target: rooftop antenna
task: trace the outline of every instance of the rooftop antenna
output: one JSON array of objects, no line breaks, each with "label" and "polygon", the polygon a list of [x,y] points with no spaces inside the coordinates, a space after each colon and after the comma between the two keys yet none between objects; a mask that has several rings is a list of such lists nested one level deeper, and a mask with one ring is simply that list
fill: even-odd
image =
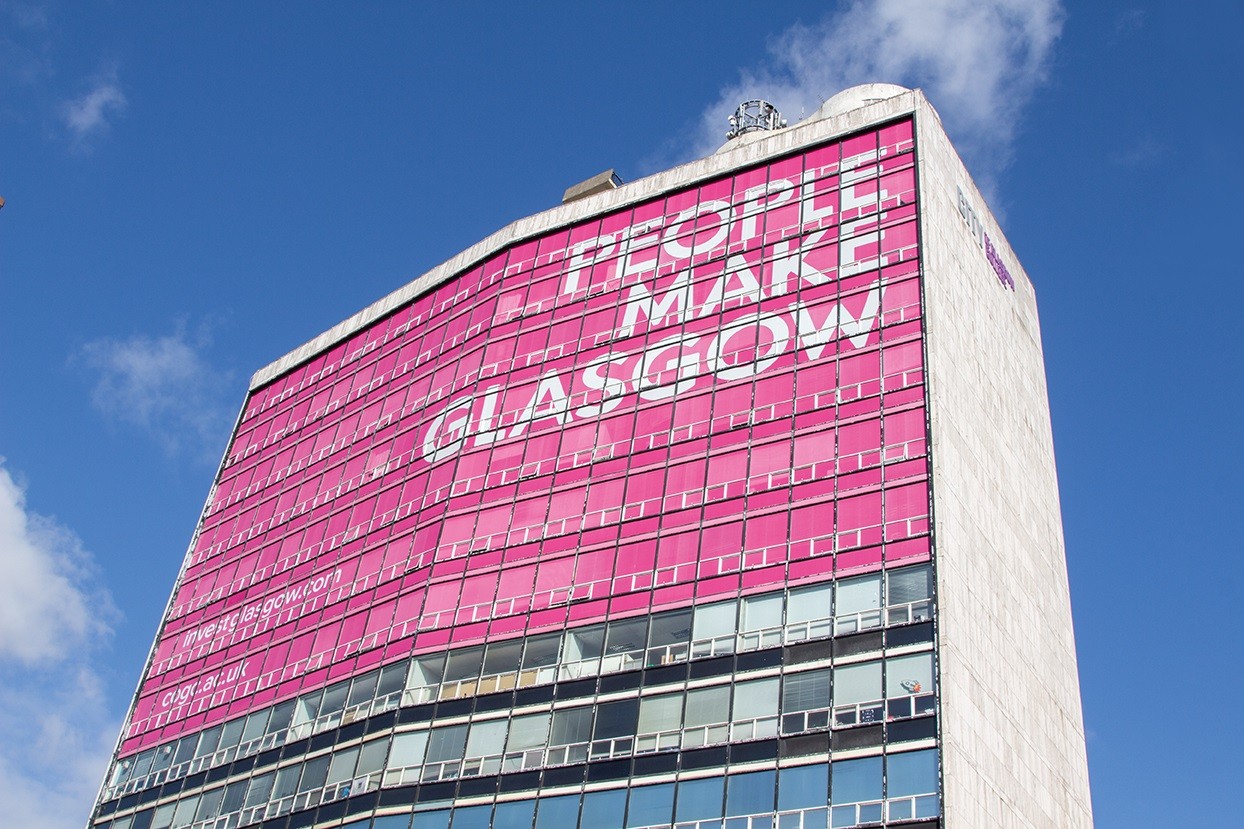
[{"label": "rooftop antenna", "polygon": [[772,103],[759,99],[755,99],[740,104],[733,115],[729,117],[730,130],[726,135],[726,139],[733,139],[750,132],[761,130],[776,130],[786,127],[787,123]]}]

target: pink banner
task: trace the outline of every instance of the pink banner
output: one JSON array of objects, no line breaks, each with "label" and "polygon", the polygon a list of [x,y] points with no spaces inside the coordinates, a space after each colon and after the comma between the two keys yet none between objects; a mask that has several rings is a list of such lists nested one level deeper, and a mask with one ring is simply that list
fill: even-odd
[{"label": "pink banner", "polygon": [[127,732],[126,753],[410,653],[682,604],[861,570],[927,553],[928,506],[916,197],[910,122],[902,122],[516,244],[252,394],[202,523]]}]

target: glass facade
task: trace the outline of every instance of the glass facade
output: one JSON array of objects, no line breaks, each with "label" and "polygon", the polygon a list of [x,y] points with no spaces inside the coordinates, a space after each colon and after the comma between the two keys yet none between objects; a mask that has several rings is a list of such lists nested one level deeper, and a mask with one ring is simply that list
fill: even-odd
[{"label": "glass facade", "polygon": [[250,393],[192,545],[94,817],[99,829],[278,827],[833,827],[937,820],[940,809],[929,474],[913,122],[908,117],[515,242]]}]

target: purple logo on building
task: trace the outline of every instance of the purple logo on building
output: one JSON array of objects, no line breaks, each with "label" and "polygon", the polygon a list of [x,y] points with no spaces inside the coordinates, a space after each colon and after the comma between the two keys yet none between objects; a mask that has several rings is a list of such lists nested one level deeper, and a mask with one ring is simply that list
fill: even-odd
[{"label": "purple logo on building", "polygon": [[986,256],[998,279],[1002,285],[1014,291],[1015,287],[1015,281],[991,240],[985,232],[983,223],[961,188],[957,188],[959,211],[969,229]]}]

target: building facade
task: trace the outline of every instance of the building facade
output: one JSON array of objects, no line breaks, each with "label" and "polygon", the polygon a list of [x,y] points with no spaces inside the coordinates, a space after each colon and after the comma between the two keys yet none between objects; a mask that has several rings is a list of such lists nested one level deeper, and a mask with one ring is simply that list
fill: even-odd
[{"label": "building facade", "polygon": [[93,815],[96,829],[348,826],[352,829],[638,829],[642,827],[1082,827],[1092,823],[1054,460],[1033,289],[921,93],[872,84],[835,96],[818,114],[788,129],[742,135],[711,157],[516,222],[256,374],[184,563]]}]

